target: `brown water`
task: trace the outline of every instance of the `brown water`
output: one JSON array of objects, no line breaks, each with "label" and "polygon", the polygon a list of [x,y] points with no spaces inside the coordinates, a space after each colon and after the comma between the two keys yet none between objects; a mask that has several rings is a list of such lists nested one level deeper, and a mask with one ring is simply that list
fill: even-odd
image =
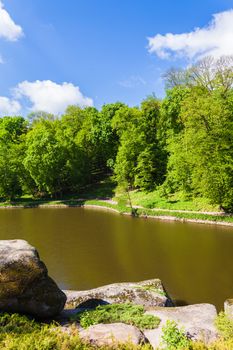
[{"label": "brown water", "polygon": [[56,209],[22,209],[0,210],[0,239],[26,239],[39,250],[42,260],[46,263],[50,274],[63,289],[87,289],[114,282],[127,281],[136,281],[154,278],[160,278],[171,297],[180,304],[206,302],[214,303],[220,310],[226,298],[233,297],[233,228],[221,226],[159,221],[151,219],[137,219],[104,211],[78,208]]}]

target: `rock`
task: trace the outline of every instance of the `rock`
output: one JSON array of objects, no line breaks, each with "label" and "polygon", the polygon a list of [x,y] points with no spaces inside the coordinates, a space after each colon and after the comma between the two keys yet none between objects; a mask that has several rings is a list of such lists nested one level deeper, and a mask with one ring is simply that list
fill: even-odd
[{"label": "rock", "polygon": [[80,337],[83,341],[91,343],[97,346],[110,346],[121,343],[125,343],[129,342],[136,345],[140,344],[145,343],[145,338],[142,332],[137,328],[135,326],[127,325],[123,323],[114,323],[112,324],[101,324],[90,326],[88,329],[80,331],[79,334]]},{"label": "rock", "polygon": [[24,240],[0,240],[0,311],[25,313],[33,315],[37,317],[46,318],[52,317],[59,313],[63,308],[66,301],[66,296],[57,286],[55,282],[48,276],[47,268],[40,259],[37,250]]},{"label": "rock", "polygon": [[197,305],[192,305],[180,307],[162,308],[157,308],[151,311],[147,311],[146,314],[154,315],[161,319],[161,323],[157,329],[149,330],[145,330],[144,333],[145,336],[154,348],[156,348],[161,345],[163,332],[162,329],[166,324],[167,320],[175,321],[179,327],[183,328],[189,338],[193,340],[201,340],[207,344],[217,339],[218,336],[217,331],[214,325],[214,322],[217,316],[217,312],[215,306],[208,304],[195,304]]},{"label": "rock", "polygon": [[229,318],[233,319],[233,299],[227,299],[224,303],[224,310],[226,314]]},{"label": "rock", "polygon": [[67,297],[66,308],[73,308],[77,307],[84,308],[94,308],[97,304],[116,303],[125,303],[130,302],[136,304],[143,305],[147,309],[157,306],[166,306],[171,302],[167,296],[160,280],[158,279],[149,280],[135,283],[117,283],[108,285],[94,289],[85,291],[64,291]]}]

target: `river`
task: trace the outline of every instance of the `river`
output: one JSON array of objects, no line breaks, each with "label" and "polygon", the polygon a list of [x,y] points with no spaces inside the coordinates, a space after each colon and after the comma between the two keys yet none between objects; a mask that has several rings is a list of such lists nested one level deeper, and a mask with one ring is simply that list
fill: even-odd
[{"label": "river", "polygon": [[215,304],[219,310],[223,308],[223,301],[229,297],[233,298],[233,227],[162,221],[151,219],[133,218],[101,210],[77,208],[39,208],[35,209],[0,209],[0,239],[25,239],[37,248],[42,259],[46,264],[50,274],[62,289],[88,289],[115,282],[128,281],[138,281],[153,278],[160,278],[170,296],[179,305],[207,302]]}]

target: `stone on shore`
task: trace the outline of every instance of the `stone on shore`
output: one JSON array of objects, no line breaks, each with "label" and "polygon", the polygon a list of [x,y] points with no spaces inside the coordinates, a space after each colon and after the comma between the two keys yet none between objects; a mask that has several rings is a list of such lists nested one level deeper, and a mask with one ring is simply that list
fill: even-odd
[{"label": "stone on shore", "polygon": [[48,272],[46,267],[39,257],[37,250],[24,240],[0,240],[0,311],[23,313],[30,314],[37,317],[44,318],[49,318],[59,314],[62,310],[66,301],[66,296],[58,287],[54,281],[48,276]]},{"label": "stone on shore", "polygon": [[145,338],[143,334],[137,327],[129,325],[122,323],[114,323],[112,324],[101,324],[90,326],[88,329],[80,331],[79,334],[80,338],[85,342],[87,342],[97,346],[109,346],[126,343],[130,342],[132,344],[137,345],[145,343]]},{"label": "stone on shore", "polygon": [[215,306],[210,304],[196,304],[192,305],[180,307],[162,308],[157,308],[153,310],[145,312],[148,314],[156,316],[160,318],[161,322],[158,328],[151,330],[145,330],[144,334],[154,349],[161,345],[163,332],[162,328],[165,326],[168,320],[176,322],[179,328],[183,328],[184,331],[189,338],[193,340],[202,340],[206,345],[217,339],[218,335],[217,331],[214,324],[215,320],[217,316],[217,312]]},{"label": "stone on shore", "polygon": [[231,319],[233,319],[233,299],[227,299],[224,303],[224,310],[227,316]]},{"label": "stone on shore", "polygon": [[171,305],[171,302],[167,296],[160,280],[158,279],[154,279],[145,281],[133,283],[117,283],[108,285],[94,289],[89,290],[85,291],[64,291],[67,297],[66,308],[93,308],[99,304],[114,303],[130,303],[142,305],[145,309],[149,309],[158,306],[166,306]]}]

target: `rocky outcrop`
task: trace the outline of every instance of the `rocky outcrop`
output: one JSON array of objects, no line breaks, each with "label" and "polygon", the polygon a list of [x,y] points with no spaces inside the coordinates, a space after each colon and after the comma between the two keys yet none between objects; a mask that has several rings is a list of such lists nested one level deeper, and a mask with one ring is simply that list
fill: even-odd
[{"label": "rocky outcrop", "polygon": [[147,311],[146,314],[154,315],[160,318],[161,322],[158,328],[152,330],[148,330],[144,331],[144,335],[155,349],[161,344],[163,331],[162,329],[166,324],[167,320],[174,321],[177,323],[178,327],[183,328],[188,337],[193,340],[201,340],[207,344],[217,339],[218,334],[216,329],[214,325],[214,322],[217,316],[217,312],[215,306],[208,304],[196,304],[182,307],[162,308],[157,308],[152,311]]},{"label": "rocky outcrop", "polygon": [[97,346],[110,346],[129,342],[132,344],[137,345],[145,343],[145,338],[143,334],[139,329],[134,326],[129,325],[122,323],[114,323],[112,324],[100,324],[91,326],[87,329],[79,332],[79,336],[84,342],[88,342],[93,344]]},{"label": "rocky outcrop", "polygon": [[133,283],[117,283],[108,285],[94,289],[85,291],[64,291],[67,297],[66,308],[73,308],[77,307],[82,308],[90,308],[94,307],[99,304],[114,303],[130,303],[142,305],[146,308],[144,309],[149,309],[158,306],[166,306],[172,304],[167,296],[160,280],[158,279],[153,279],[145,281]]},{"label": "rocky outcrop", "polygon": [[43,262],[40,259],[37,250],[24,240],[0,240],[0,310],[2,311],[26,313],[43,318],[49,318],[54,316],[62,310],[66,301],[66,295],[58,288],[56,284],[48,275],[47,269]]}]

